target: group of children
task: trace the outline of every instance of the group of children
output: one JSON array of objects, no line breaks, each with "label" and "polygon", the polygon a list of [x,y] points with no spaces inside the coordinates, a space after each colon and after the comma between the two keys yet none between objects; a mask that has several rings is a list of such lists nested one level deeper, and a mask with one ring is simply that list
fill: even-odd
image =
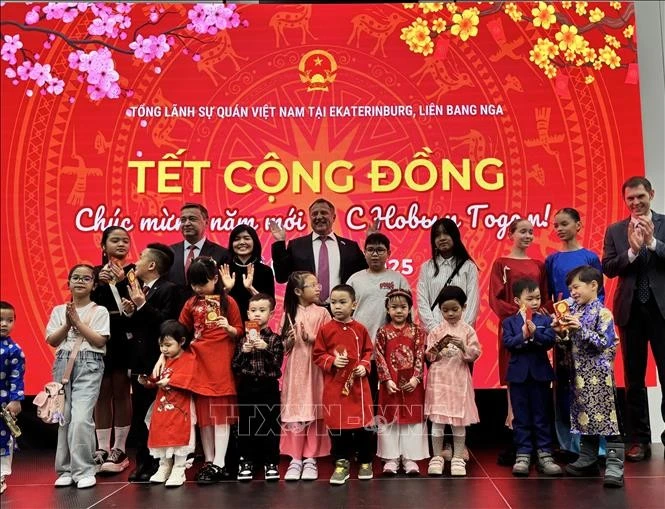
[{"label": "group of children", "polygon": [[[148,448],[160,465],[149,481],[170,486],[183,485],[188,456],[194,451],[197,424],[206,462],[195,478],[201,483],[219,481],[233,423],[238,425],[239,480],[250,481],[261,466],[266,480],[279,480],[279,454],[291,457],[284,479],[288,481],[318,479],[318,459],[332,454],[336,461],[330,484],[344,484],[349,477],[351,459],[358,458],[358,479],[372,479],[372,457],[384,459],[383,474],[394,475],[402,468],[408,475],[419,475],[418,461],[430,456],[427,421],[431,421],[431,457],[427,474],[440,476],[448,459],[452,476],[466,476],[465,426],[479,422],[472,381],[472,367],[482,350],[474,328],[464,320],[468,293],[458,286],[444,284],[431,307],[439,309],[442,320],[428,332],[412,319],[413,298],[404,278],[384,266],[390,251],[390,242],[382,233],[371,233],[364,242],[370,268],[331,290],[328,309],[319,302],[321,287],[314,274],[294,271],[287,282],[279,335],[268,326],[275,313],[275,298],[259,293],[250,297],[245,324],[235,301],[224,292],[218,267],[210,258],[195,258],[186,273],[194,295],[185,304],[178,319],[162,322],[159,336],[160,356],[150,376],[140,376],[139,383],[158,390],[149,415]],[[565,468],[570,475],[586,475],[597,470],[598,438],[607,437],[608,445],[605,485],[623,485],[623,456],[614,401],[613,362],[616,346],[611,314],[597,297],[602,288],[602,273],[586,263],[566,273],[567,311],[554,315],[542,308],[549,295],[544,264],[528,259],[525,251],[533,240],[533,228],[527,220],[516,220],[509,229],[514,246],[510,256],[497,260],[492,270],[490,305],[501,319],[499,342],[502,381],[507,382],[517,456],[512,472],[518,476],[528,475],[533,452],[543,474],[562,475],[562,469],[552,461],[550,423],[546,412],[549,387],[555,376],[546,352],[556,344],[572,361],[570,420],[572,432],[582,436],[579,458]],[[83,338],[69,384],[65,425],[59,428],[56,462],[57,486],[94,484],[95,435],[92,415],[102,377],[104,345],[109,333],[109,312],[90,301],[96,277],[91,266],[76,265],[68,277],[72,302],[55,307],[47,328],[47,341],[57,349],[53,376],[60,377],[77,338]],[[452,454],[446,455],[443,431],[450,425],[453,438]],[[565,235],[579,231],[579,215],[571,228],[559,234],[577,252],[578,248]],[[557,214],[557,221],[576,217],[566,208]],[[9,335],[3,306],[2,345]],[[375,310],[367,324],[361,322],[369,307]]]}]

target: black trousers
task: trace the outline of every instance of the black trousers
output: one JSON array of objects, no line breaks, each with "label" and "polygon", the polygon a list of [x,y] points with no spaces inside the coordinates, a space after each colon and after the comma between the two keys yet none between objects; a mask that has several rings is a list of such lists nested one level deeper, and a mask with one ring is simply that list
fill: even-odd
[{"label": "black trousers", "polygon": [[649,422],[649,414],[645,379],[647,364],[647,349],[649,343],[658,370],[658,374],[661,387],[661,415],[665,421],[665,319],[661,314],[653,295],[646,304],[641,304],[635,296],[633,303],[629,322],[625,327],[621,327],[621,342],[626,390],[626,407],[625,432],[627,440],[632,443],[650,443],[651,433]]},{"label": "black trousers", "polygon": [[255,465],[272,463],[279,464],[280,420],[280,394],[277,380],[273,378],[265,378],[246,376],[240,376],[237,381],[237,394],[239,409],[238,434],[238,443],[239,455],[246,460],[252,461]]},{"label": "black trousers", "polygon": [[337,459],[341,459],[352,460],[357,452],[359,463],[372,463],[374,456],[372,441],[374,433],[364,428],[356,428],[354,429],[330,429],[329,432],[332,444],[333,456]]},{"label": "black trousers", "polygon": [[146,464],[152,460],[148,447],[148,429],[145,423],[145,418],[150,406],[155,400],[156,392],[155,388],[149,389],[139,383],[137,377],[131,376],[132,394],[132,413],[131,430],[134,435],[137,449],[136,458],[137,466]]}]

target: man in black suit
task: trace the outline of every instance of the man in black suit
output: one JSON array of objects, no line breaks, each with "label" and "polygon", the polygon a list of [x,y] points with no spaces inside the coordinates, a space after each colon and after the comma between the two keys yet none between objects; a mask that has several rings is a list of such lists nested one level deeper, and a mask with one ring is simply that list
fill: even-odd
[{"label": "man in black suit", "polygon": [[[632,177],[623,184],[622,191],[625,202],[630,212],[630,217],[609,226],[605,235],[602,265],[604,274],[610,278],[619,277],[613,308],[615,323],[620,327],[626,392],[626,414],[627,438],[630,445],[625,458],[631,461],[640,461],[651,456],[650,441],[651,437],[645,379],[647,363],[647,346],[649,342],[655,359],[662,391],[661,412],[665,420],[665,216],[651,210],[654,191],[649,181],[642,177]],[[665,431],[662,436],[665,442]]]},{"label": "man in black suit", "polygon": [[192,203],[186,203],[181,207],[180,229],[185,240],[170,246],[175,255],[174,262],[168,274],[168,279],[179,286],[180,293],[179,302],[180,310],[187,299],[194,294],[187,282],[186,277],[186,271],[192,260],[199,256],[208,256],[214,259],[220,267],[223,263],[229,263],[229,254],[227,249],[205,238],[205,233],[209,217],[207,209],[202,204]]},{"label": "man in black suit", "polygon": [[273,267],[277,282],[286,283],[290,274],[296,271],[308,271],[314,273],[322,286],[321,299],[324,303],[328,299],[330,289],[339,284],[346,282],[351,275],[368,267],[364,254],[356,242],[336,235],[331,231],[336,217],[334,205],[323,198],[314,201],[309,208],[310,223],[313,232],[306,236],[295,238],[286,245],[286,231],[273,222],[270,227],[274,240],[272,250]]},{"label": "man in black suit", "polygon": [[[150,375],[160,355],[160,351],[158,339],[160,326],[166,319],[178,319],[178,293],[176,285],[164,277],[173,263],[174,257],[172,249],[164,244],[151,243],[143,250],[135,266],[136,282],[128,286],[130,299],[123,299],[123,307],[130,320],[131,340],[131,356],[129,364],[133,375]],[[158,462],[150,456],[148,448],[148,430],[144,421],[150,405],[155,400],[156,390],[147,388],[139,383],[137,376],[132,376],[132,428],[137,444],[136,468],[129,476],[129,482],[148,482],[150,478],[157,470]]]}]

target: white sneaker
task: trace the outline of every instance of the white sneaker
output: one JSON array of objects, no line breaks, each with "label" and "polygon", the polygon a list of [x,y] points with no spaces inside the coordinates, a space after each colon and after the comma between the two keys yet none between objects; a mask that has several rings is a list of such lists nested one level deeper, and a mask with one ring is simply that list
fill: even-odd
[{"label": "white sneaker", "polygon": [[159,467],[157,471],[150,479],[150,483],[163,483],[169,478],[173,465],[173,458],[161,458],[159,463]]},{"label": "white sneaker", "polygon": [[294,460],[292,460],[289,465],[283,480],[288,481],[296,481],[301,479],[303,468],[302,462]]},{"label": "white sneaker", "polygon": [[406,475],[412,476],[416,476],[420,474],[419,467],[417,463],[413,461],[408,459],[404,459],[403,462],[403,467],[405,471]]},{"label": "white sneaker", "polygon": [[88,476],[80,479],[77,483],[77,488],[82,489],[88,488],[92,487],[96,485],[96,478],[93,476]]},{"label": "white sneaker", "polygon": [[303,461],[303,468],[301,478],[302,480],[309,481],[318,480],[318,469],[317,465],[316,460],[312,458],[309,458]]},{"label": "white sneaker", "polygon": [[385,462],[383,469],[383,474],[386,475],[396,475],[398,471],[399,467],[399,460],[395,459],[391,459]]},{"label": "white sneaker", "polygon": [[465,467],[466,463],[463,458],[459,457],[453,457],[451,461],[451,476],[466,476],[467,474]]},{"label": "white sneaker", "polygon": [[187,466],[183,465],[175,465],[172,469],[168,478],[165,483],[165,487],[178,487],[183,485],[186,480],[185,471]]},{"label": "white sneaker", "polygon": [[444,465],[445,459],[441,456],[435,456],[430,459],[428,469],[428,475],[433,476],[439,476],[443,474]]},{"label": "white sneaker", "polygon": [[71,486],[74,482],[71,476],[71,474],[67,473],[63,473],[58,477],[54,483],[55,488],[56,487],[64,487]]}]

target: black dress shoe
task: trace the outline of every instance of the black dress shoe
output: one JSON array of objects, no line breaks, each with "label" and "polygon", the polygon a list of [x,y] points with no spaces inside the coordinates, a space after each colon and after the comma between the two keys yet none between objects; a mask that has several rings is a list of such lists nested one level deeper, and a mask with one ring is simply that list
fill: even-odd
[{"label": "black dress shoe", "polygon": [[206,462],[202,468],[198,472],[195,479],[198,484],[214,484],[225,480],[225,476],[224,469],[210,462]]},{"label": "black dress shoe", "polygon": [[128,478],[128,482],[136,482],[139,472],[139,468],[137,467],[130,472]]},{"label": "black dress shoe", "polygon": [[150,462],[137,464],[137,468],[129,474],[128,481],[134,483],[149,483],[151,478],[156,472],[159,467],[159,463],[155,460],[151,460]]},{"label": "black dress shoe", "polygon": [[651,449],[650,444],[634,443],[630,447],[626,453],[625,457],[627,461],[635,462],[639,462],[643,460],[648,459],[651,455]]},{"label": "black dress shoe", "polygon": [[221,479],[222,481],[226,481],[237,480],[238,474],[238,469],[229,469],[228,470],[226,466],[221,469]]}]

